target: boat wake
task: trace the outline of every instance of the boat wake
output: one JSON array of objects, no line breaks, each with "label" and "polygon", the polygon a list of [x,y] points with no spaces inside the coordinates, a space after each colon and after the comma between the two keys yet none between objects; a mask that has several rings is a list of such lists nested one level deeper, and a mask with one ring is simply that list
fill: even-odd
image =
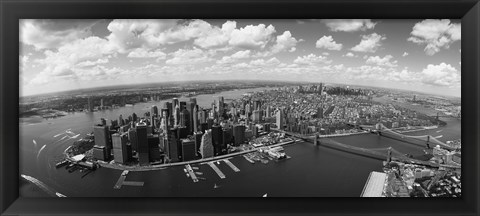
[{"label": "boat wake", "polygon": [[44,191],[46,193],[50,195],[50,196],[57,197],[66,197],[66,196],[57,192],[56,192],[50,188],[42,182],[39,180],[33,177],[27,175],[21,174],[21,177],[30,182],[34,184]]}]

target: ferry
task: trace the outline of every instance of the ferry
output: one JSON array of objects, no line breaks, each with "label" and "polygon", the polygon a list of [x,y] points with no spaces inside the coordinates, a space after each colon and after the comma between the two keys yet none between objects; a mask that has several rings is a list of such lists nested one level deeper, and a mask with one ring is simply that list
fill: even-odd
[{"label": "ferry", "polygon": [[57,169],[61,167],[65,166],[70,162],[68,160],[64,160],[62,161],[57,163],[56,166]]}]

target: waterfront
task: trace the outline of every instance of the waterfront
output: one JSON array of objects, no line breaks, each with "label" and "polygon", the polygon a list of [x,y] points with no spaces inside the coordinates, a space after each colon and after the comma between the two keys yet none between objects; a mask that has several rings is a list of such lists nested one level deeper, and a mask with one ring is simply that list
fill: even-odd
[{"label": "waterfront", "polygon": [[[139,181],[144,182],[144,187],[123,187],[119,190],[112,189],[122,171],[118,170],[102,168],[82,178],[83,173],[74,172],[70,174],[63,168],[56,170],[54,164],[55,160],[74,140],[67,137],[61,141],[62,136],[53,137],[68,129],[77,134],[83,135],[92,131],[93,122],[98,122],[100,118],[117,119],[120,114],[127,116],[134,112],[141,115],[149,110],[152,105],[163,106],[163,101],[159,102],[137,104],[131,107],[123,107],[113,110],[104,110],[92,113],[71,113],[63,117],[46,120],[35,118],[20,124],[20,173],[34,177],[45,183],[53,190],[72,197],[79,196],[123,196],[127,197],[170,196],[218,196],[235,197],[248,196],[259,197],[266,193],[270,196],[320,196],[330,197],[334,196],[359,197],[370,171],[382,171],[382,161],[303,142],[285,146],[285,152],[293,158],[286,161],[251,164],[242,157],[235,157],[229,160],[241,171],[236,172],[223,162],[216,164],[227,177],[222,180],[207,164],[197,165],[205,180],[194,183],[186,177],[182,166],[147,172],[130,172],[127,177],[127,181]],[[369,134],[334,138],[335,140],[347,144],[367,148],[383,148],[391,146],[400,152],[414,155],[423,153],[423,148],[388,138]],[[443,135],[440,140],[460,138],[460,121],[452,119],[446,127],[408,133],[414,135],[429,134],[433,136]],[[239,97],[250,90],[230,91],[212,95],[196,95],[198,103],[201,107],[209,107],[215,95],[223,95],[226,101]],[[33,190],[21,189],[21,196],[32,196]],[[181,101],[189,98],[180,98]]]}]

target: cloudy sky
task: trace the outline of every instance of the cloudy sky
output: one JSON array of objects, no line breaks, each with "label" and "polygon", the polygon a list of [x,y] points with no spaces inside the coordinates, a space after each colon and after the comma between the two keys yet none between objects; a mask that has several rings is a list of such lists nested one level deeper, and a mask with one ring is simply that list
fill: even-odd
[{"label": "cloudy sky", "polygon": [[112,85],[194,80],[236,80],[240,79],[301,81],[352,84],[404,89],[446,95],[460,96],[461,68],[460,48],[461,34],[460,20],[363,20],[20,20],[20,92],[21,96],[76,89]]}]

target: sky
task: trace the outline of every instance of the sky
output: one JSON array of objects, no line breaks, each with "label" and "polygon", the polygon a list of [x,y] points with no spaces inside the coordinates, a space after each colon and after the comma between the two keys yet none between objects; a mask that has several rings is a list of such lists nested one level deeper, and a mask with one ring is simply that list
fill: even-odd
[{"label": "sky", "polygon": [[20,28],[20,53],[19,57],[20,95],[24,96],[70,90],[116,85],[199,80],[269,80],[319,82],[394,88],[451,96],[460,96],[461,72],[461,20],[373,20],[369,19],[329,20],[314,19],[304,20],[170,20],[85,20],[30,20],[24,19],[19,21]]}]

